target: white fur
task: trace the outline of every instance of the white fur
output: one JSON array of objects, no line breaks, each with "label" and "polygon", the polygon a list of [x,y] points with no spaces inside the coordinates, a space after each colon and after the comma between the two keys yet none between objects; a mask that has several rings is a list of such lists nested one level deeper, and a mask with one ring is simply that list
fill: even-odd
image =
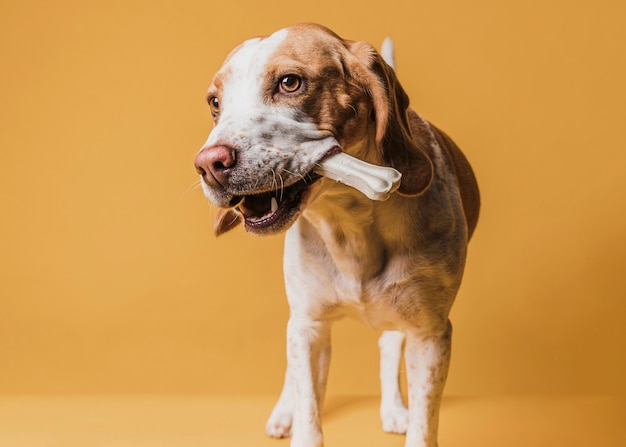
[{"label": "white fur", "polygon": [[381,48],[381,55],[387,64],[389,64],[395,71],[396,67],[394,53],[394,48],[392,39],[390,37],[386,37],[383,42]]},{"label": "white fur", "polygon": [[[224,79],[219,98],[222,105],[219,119],[203,147],[210,147],[220,143],[239,148],[242,158],[237,162],[242,171],[255,172],[256,177],[254,186],[259,189],[269,189],[279,183],[288,184],[300,179],[290,172],[309,171],[328,150],[337,145],[336,140],[329,134],[321,131],[311,122],[305,122],[294,120],[293,111],[286,107],[278,107],[264,102],[262,89],[267,75],[266,67],[277,47],[286,37],[288,31],[283,29],[264,39],[257,38],[246,41],[231,54],[221,68],[230,74]],[[202,186],[206,196],[218,205],[223,205],[227,198],[218,195],[202,181]],[[285,169],[285,160],[292,162],[288,170]],[[264,137],[272,127],[271,139]],[[289,157],[285,157],[285,150],[293,154]],[[259,126],[259,120],[263,120],[263,124]],[[231,191],[236,194],[240,191]]]},{"label": "white fur", "polygon": [[380,413],[384,431],[388,432],[401,434],[406,433],[408,425],[408,411],[404,404],[401,393],[399,383],[399,368],[402,357],[403,345],[405,336],[403,332],[397,331],[384,331],[379,339],[381,396]]},{"label": "white fur", "polygon": [[[356,316],[383,333],[380,338],[381,417],[384,431],[407,434],[405,447],[436,447],[439,406],[449,365],[451,330],[448,314],[461,281],[467,240],[467,228],[454,170],[428,124],[423,120],[430,141],[435,177],[425,193],[419,197],[393,194],[385,202],[374,202],[352,188],[324,178],[312,185],[306,205],[286,234],[284,258],[285,285],[290,308],[290,317],[287,330],[287,370],[281,395],[266,425],[266,433],[273,437],[292,437],[291,447],[323,447],[321,417],[330,358],[330,329],[333,321],[344,316]],[[223,185],[205,188],[205,192],[217,205],[226,206],[233,196],[267,191],[278,179],[290,183],[311,170],[330,148],[339,144],[333,136],[317,128],[316,124],[295,116],[292,108],[268,104],[263,89],[269,76],[267,72],[288,32],[283,30],[266,39],[249,40],[231,54],[220,71],[221,87],[212,86],[208,94],[219,94],[222,108],[216,126],[204,146],[227,145],[238,149],[237,168]],[[349,154],[374,157],[378,152],[369,115],[361,118],[368,129],[356,143],[340,149]],[[403,345],[408,383],[408,411],[403,402],[398,377]],[[386,42],[384,53],[388,63],[394,64],[391,42]],[[290,172],[284,167],[287,162],[294,168]],[[421,119],[411,110],[413,121]],[[419,226],[426,220],[426,229]]]}]

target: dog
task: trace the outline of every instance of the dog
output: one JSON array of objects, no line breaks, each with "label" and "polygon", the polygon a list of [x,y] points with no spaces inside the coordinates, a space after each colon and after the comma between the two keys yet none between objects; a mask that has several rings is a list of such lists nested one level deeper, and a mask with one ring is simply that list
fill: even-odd
[{"label": "dog", "polygon": [[[268,37],[249,39],[232,51],[213,79],[207,97],[215,126],[194,161],[205,194],[219,209],[214,228],[217,236],[242,224],[249,233],[264,235],[286,231],[284,259],[285,282],[290,310],[287,332],[287,370],[283,389],[266,425],[267,434],[277,438],[291,436],[291,447],[323,447],[321,415],[331,351],[330,332],[332,321],[347,315],[357,316],[382,333],[380,339],[381,417],[384,431],[406,434],[405,447],[437,447],[438,414],[450,359],[452,328],[448,315],[461,283],[468,244],[479,218],[480,198],[475,176],[465,156],[448,136],[409,108],[409,99],[392,68],[372,46],[364,42],[345,40],[319,24],[299,24],[278,31]],[[313,172],[320,162],[338,150],[372,164],[391,167],[403,174],[399,188],[385,201],[371,201],[357,190]],[[399,366],[403,353],[406,367],[408,410],[399,389]]]}]

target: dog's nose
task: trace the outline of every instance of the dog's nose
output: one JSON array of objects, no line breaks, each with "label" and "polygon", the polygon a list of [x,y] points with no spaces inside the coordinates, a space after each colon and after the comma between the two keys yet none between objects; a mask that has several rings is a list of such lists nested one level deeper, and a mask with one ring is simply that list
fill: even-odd
[{"label": "dog's nose", "polygon": [[203,148],[197,156],[195,160],[195,166],[196,170],[204,179],[209,186],[225,185],[227,181],[230,172],[236,163],[236,159],[235,150],[229,146],[221,145],[210,146]]}]

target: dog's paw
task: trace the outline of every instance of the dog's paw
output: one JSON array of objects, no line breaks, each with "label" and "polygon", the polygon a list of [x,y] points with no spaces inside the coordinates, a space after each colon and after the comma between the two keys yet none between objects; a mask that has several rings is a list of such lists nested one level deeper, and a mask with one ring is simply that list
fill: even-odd
[{"label": "dog's paw", "polygon": [[381,416],[383,431],[389,433],[404,434],[407,432],[409,416],[408,413],[408,409],[403,406],[395,406],[392,408],[381,409]]},{"label": "dog's paw", "polygon": [[292,420],[293,416],[291,412],[285,411],[274,411],[270,416],[266,424],[266,434],[271,437],[276,438],[286,438],[291,436],[291,432]]}]

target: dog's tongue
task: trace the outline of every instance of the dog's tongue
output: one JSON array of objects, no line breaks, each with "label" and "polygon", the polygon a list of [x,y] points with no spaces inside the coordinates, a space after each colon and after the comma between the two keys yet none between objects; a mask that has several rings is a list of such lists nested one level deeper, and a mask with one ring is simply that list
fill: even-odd
[{"label": "dog's tongue", "polygon": [[278,204],[276,199],[270,192],[265,194],[262,194],[250,196],[246,196],[243,201],[239,206],[240,209],[246,218],[255,217],[261,217],[267,214],[275,212],[278,208]]}]

